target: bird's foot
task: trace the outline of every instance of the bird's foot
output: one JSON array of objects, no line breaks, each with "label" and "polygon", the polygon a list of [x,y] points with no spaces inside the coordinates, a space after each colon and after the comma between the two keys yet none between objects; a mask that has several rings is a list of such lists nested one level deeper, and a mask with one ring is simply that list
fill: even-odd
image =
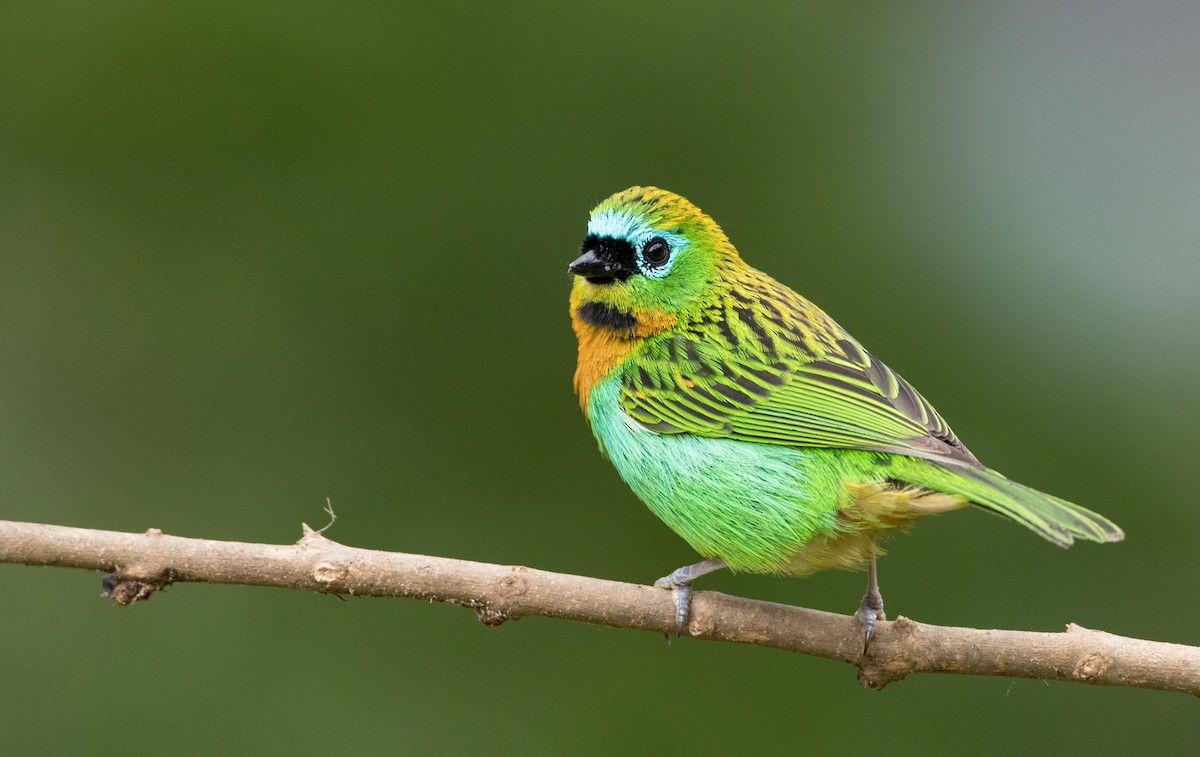
[{"label": "bird's foot", "polygon": [[[672,597],[675,607],[675,619],[674,636],[679,637],[686,627],[690,614],[690,606],[693,590],[690,582],[679,584],[671,581],[671,575],[657,580],[654,585],[658,588],[669,588],[672,593]],[[671,639],[671,633],[665,634],[668,645]]]},{"label": "bird's foot", "polygon": [[[677,637],[682,635],[688,623],[693,592],[692,583],[698,577],[725,567],[725,563],[719,559],[712,559],[682,567],[655,581],[654,586],[658,588],[670,589],[675,607],[675,620],[674,635]],[[671,633],[667,633],[666,638],[669,645],[671,638]]]},{"label": "bird's foot", "polygon": [[877,588],[868,590],[864,595],[855,616],[861,622],[863,641],[863,654],[866,654],[875,633],[876,621],[886,619],[882,597]]}]

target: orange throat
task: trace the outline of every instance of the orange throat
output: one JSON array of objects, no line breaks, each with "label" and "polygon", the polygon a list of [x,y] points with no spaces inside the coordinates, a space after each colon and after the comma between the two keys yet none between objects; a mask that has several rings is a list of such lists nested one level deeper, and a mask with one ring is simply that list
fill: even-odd
[{"label": "orange throat", "polygon": [[660,333],[675,323],[677,316],[662,311],[633,308],[632,314],[636,322],[630,329],[616,329],[593,325],[580,319],[577,313],[579,304],[577,296],[572,292],[570,303],[572,326],[578,339],[578,360],[574,378],[574,386],[585,414],[591,390],[642,346],[647,338]]}]

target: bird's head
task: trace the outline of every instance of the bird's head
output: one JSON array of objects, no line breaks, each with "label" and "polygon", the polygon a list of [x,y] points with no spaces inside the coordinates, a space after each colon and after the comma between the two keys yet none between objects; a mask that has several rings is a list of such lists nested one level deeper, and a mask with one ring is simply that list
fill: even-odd
[{"label": "bird's head", "polygon": [[669,327],[685,312],[716,290],[729,271],[740,264],[736,251],[718,225],[698,208],[680,195],[652,187],[633,187],[608,197],[592,211],[580,253],[567,270],[575,276],[571,299],[575,323],[632,336],[648,336]]}]

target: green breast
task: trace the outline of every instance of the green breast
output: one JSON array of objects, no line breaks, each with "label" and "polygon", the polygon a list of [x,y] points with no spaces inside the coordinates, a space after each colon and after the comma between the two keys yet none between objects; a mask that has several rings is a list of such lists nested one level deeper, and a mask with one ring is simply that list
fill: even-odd
[{"label": "green breast", "polygon": [[771,573],[784,565],[790,556],[817,534],[833,534],[837,529],[836,512],[842,474],[837,451],[764,444],[686,434],[661,434],[648,430],[626,415],[619,406],[620,374],[618,370],[594,387],[589,399],[588,414],[594,434],[621,476],[650,510],[705,558],[720,557],[734,570]]}]

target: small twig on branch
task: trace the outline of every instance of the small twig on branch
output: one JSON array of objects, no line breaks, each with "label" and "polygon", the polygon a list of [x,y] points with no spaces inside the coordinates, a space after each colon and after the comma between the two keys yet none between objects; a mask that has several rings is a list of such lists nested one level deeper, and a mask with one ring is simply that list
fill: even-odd
[{"label": "small twig on branch", "polygon": [[[302,539],[294,545],[253,544],[168,536],[155,529],[139,534],[0,521],[0,562],[79,568],[109,572],[105,592],[124,605],[137,601],[174,582],[202,582],[270,586],[345,595],[403,597],[433,600],[471,607],[489,627],[525,616],[537,615],[664,633],[673,630],[675,612],[670,593],[653,587],[531,569],[428,556],[352,548],[333,542],[305,525]],[[1122,637],[1070,624],[1063,634],[937,626],[900,618],[879,625],[868,656],[862,656],[861,631],[854,617],[703,591],[695,594],[687,634],[697,638],[753,644],[844,661],[859,668],[861,682],[877,690],[916,671],[1005,676],[1170,690],[1200,695],[1200,648]]]}]

